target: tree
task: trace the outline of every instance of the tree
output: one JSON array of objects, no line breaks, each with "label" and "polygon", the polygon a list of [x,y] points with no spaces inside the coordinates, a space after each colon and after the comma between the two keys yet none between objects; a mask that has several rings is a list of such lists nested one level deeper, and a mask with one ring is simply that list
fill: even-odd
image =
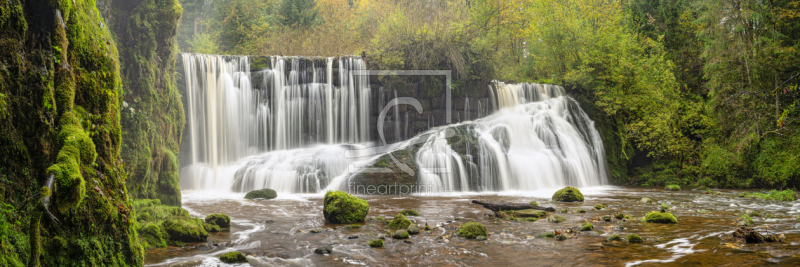
[{"label": "tree", "polygon": [[316,0],[282,0],[279,10],[280,16],[284,25],[289,26],[307,26],[312,24],[316,19],[318,13]]}]

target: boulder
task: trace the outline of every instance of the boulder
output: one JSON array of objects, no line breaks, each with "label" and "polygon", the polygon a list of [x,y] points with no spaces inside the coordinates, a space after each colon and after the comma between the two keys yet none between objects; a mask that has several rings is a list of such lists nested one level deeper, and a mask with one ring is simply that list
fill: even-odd
[{"label": "boulder", "polygon": [[219,256],[220,261],[224,263],[232,264],[239,263],[244,263],[248,262],[246,258],[241,252],[233,251]]},{"label": "boulder", "polygon": [[571,187],[567,187],[557,191],[552,197],[552,201],[567,202],[584,202],[584,197],[578,188]]},{"label": "boulder", "polygon": [[400,229],[404,229],[408,228],[411,224],[411,221],[407,219],[404,215],[400,214],[399,214],[394,217],[394,219],[387,225],[391,228]]},{"label": "boulder", "polygon": [[277,193],[275,190],[269,189],[261,189],[259,190],[255,190],[248,192],[245,196],[246,199],[259,199],[257,198],[266,199],[273,199],[277,197]]},{"label": "boulder", "polygon": [[369,205],[366,201],[341,191],[329,191],[325,194],[324,201],[323,214],[326,220],[331,223],[337,223],[339,224],[364,222],[369,211]]},{"label": "boulder", "polygon": [[230,217],[224,214],[211,214],[206,217],[205,220],[206,223],[219,226],[221,228],[229,228],[230,226]]},{"label": "boulder", "polygon": [[480,236],[488,236],[488,232],[486,228],[483,224],[476,222],[468,222],[460,227],[457,232],[457,235],[469,239],[475,239]]},{"label": "boulder", "polygon": [[677,223],[677,219],[673,214],[665,212],[649,212],[645,217],[645,222],[654,223],[658,223],[675,224]]}]

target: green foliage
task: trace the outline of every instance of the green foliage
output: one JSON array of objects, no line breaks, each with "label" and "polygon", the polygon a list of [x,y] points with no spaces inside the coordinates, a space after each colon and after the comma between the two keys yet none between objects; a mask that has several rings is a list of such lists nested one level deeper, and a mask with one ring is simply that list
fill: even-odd
[{"label": "green foliage", "polygon": [[206,217],[205,220],[206,223],[219,226],[221,228],[229,228],[230,226],[230,218],[228,215],[222,214],[211,214]]},{"label": "green foliage", "polygon": [[236,251],[232,251],[225,254],[219,256],[220,261],[224,263],[232,264],[239,263],[244,263],[248,262],[246,258],[241,252]]},{"label": "green foliage", "polygon": [[536,201],[532,201],[528,203],[530,205],[539,206],[539,203]]},{"label": "green foliage", "polygon": [[680,186],[676,185],[667,185],[665,189],[669,191],[679,191],[681,190]]},{"label": "green foliage", "polygon": [[457,235],[463,237],[467,239],[475,239],[480,236],[484,236],[485,237],[489,235],[486,228],[483,224],[476,222],[468,222],[461,226],[457,231]]},{"label": "green foliage", "polygon": [[364,222],[369,211],[369,205],[366,200],[363,200],[342,191],[329,191],[325,194],[324,201],[323,214],[326,220],[331,223],[353,223]]},{"label": "green foliage", "polygon": [[29,246],[28,239],[26,235],[22,231],[22,224],[18,221],[15,222],[11,220],[12,216],[16,211],[13,206],[2,202],[0,202],[0,244],[4,244],[0,248],[0,265],[5,266],[20,267],[25,266],[25,259],[27,259]]},{"label": "green foliage", "polygon": [[676,224],[677,222],[677,218],[673,215],[671,213],[663,212],[650,212],[645,216],[644,220],[645,222],[654,223]]},{"label": "green foliage", "polygon": [[552,197],[552,201],[567,202],[584,202],[584,197],[578,188],[570,187],[566,187],[554,193]]},{"label": "green foliage", "polygon": [[405,229],[409,227],[410,224],[411,226],[411,221],[406,218],[403,214],[399,214],[395,216],[393,220],[388,223],[389,228],[401,229]]},{"label": "green foliage", "polygon": [[769,194],[757,193],[744,193],[744,197],[752,197],[769,200],[780,201],[792,201],[796,200],[796,194],[793,190],[787,189],[782,191],[774,190],[770,190]]},{"label": "green foliage", "polygon": [[269,189],[261,189],[259,190],[255,190],[248,192],[245,196],[246,199],[255,199],[259,198],[264,199],[273,199],[277,197],[277,193],[275,190]]},{"label": "green foliage", "polygon": [[280,16],[284,25],[291,26],[307,26],[313,24],[317,17],[318,11],[316,5],[316,0],[282,0],[279,8]]}]

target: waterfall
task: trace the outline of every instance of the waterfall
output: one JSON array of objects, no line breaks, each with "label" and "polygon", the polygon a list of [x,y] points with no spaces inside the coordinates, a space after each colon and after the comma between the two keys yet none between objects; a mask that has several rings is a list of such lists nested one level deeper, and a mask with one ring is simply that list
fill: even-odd
[{"label": "waterfall", "polygon": [[[277,180],[309,179],[314,171],[303,170],[297,157],[307,154],[295,152],[272,153],[274,157],[284,157],[270,161],[266,153],[318,146],[317,152],[326,151],[322,146],[340,143],[364,143],[370,141],[370,90],[365,61],[358,57],[343,57],[338,59],[338,68],[334,68],[334,58],[266,57],[268,68],[250,71],[250,57],[191,54],[182,54],[188,123],[189,150],[191,162],[181,172],[181,186],[185,189],[213,189],[223,187],[234,187],[233,175],[240,178],[258,176],[263,184],[245,183],[251,186],[237,190],[269,186],[277,187],[284,182]],[[244,159],[258,157],[263,165],[268,163],[283,164],[268,172],[242,172],[235,169]],[[294,191],[296,187],[284,186],[275,189]],[[340,168],[330,167],[328,171],[340,173]],[[338,80],[334,81],[334,71],[339,72]],[[313,162],[305,165],[314,166],[321,165]],[[316,177],[326,176],[318,172]]]},{"label": "waterfall", "polygon": [[[459,123],[438,126],[432,112],[418,116],[413,110],[401,111],[398,105],[388,111],[384,132],[393,134],[392,144],[375,143],[370,133],[376,113],[370,102],[373,97],[365,62],[359,57],[324,58],[222,56],[216,55],[182,54],[187,122],[187,136],[181,158],[188,160],[180,171],[181,189],[245,191],[269,187],[283,193],[313,193],[346,188],[348,179],[376,163],[381,156],[403,149],[412,152],[417,183],[447,188],[451,191],[489,191],[532,190],[570,185],[580,187],[607,184],[607,171],[602,141],[592,121],[561,86],[528,83],[512,84],[493,82],[488,89],[489,99],[476,99],[475,113],[471,116],[469,98],[465,98],[463,115],[456,111]],[[399,94],[394,90],[378,90],[374,95],[380,107]],[[415,116],[424,125],[427,118],[428,130],[411,137],[411,116]]]}]

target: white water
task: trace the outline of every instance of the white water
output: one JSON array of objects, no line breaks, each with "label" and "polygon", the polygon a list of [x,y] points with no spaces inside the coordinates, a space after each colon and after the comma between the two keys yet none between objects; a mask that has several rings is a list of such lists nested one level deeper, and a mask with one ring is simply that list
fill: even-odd
[{"label": "white water", "polygon": [[[607,174],[602,141],[593,123],[574,100],[565,95],[563,88],[551,85],[494,83],[490,89],[492,106],[498,108],[492,115],[471,121],[465,111],[462,123],[433,128],[410,139],[380,148],[370,148],[370,107],[371,91],[367,75],[361,75],[366,69],[365,62],[356,57],[338,59],[338,83],[334,84],[334,58],[310,59],[291,57],[270,57],[270,69],[251,71],[248,57],[184,54],[189,139],[191,163],[181,170],[181,188],[186,189],[243,192],[255,189],[268,188],[287,193],[312,193],[335,189],[347,189],[348,178],[373,162],[384,153],[422,144],[416,151],[415,159],[419,169],[414,171],[420,185],[431,185],[453,191],[530,191],[565,186],[587,187],[607,184]],[[467,139],[466,151],[456,152],[447,138],[453,133]],[[401,126],[396,108],[393,127],[383,127],[395,131],[395,139],[408,129],[407,123]]]}]

